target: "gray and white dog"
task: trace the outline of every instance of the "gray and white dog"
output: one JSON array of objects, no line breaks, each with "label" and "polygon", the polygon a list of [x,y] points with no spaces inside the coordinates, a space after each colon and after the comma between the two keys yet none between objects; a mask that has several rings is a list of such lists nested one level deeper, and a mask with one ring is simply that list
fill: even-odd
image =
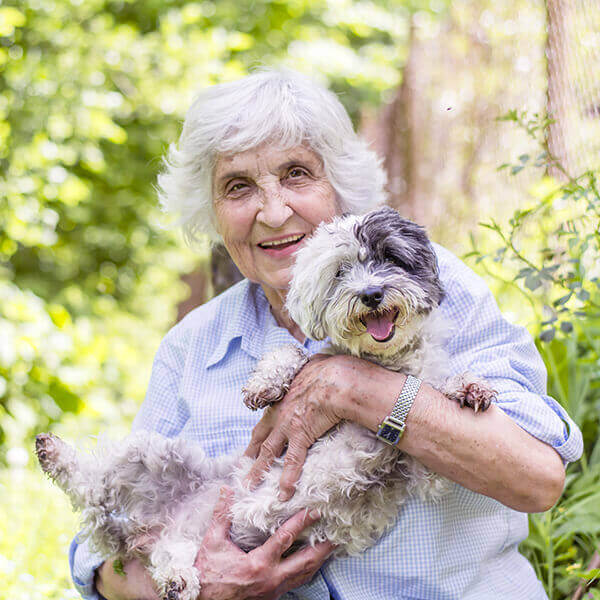
[{"label": "gray and white dog", "polygon": [[[426,469],[420,462],[379,441],[373,433],[353,423],[343,422],[316,441],[310,449],[295,494],[287,503],[278,500],[278,485],[284,458],[278,458],[257,490],[250,491],[243,482],[253,460],[236,455],[211,460],[198,445],[141,431],[117,443],[101,443],[92,455],[80,453],[51,434],[40,434],[35,443],[41,466],[69,496],[75,508],[81,510],[83,525],[95,547],[106,556],[138,557],[146,563],[160,593],[169,600],[193,600],[201,590],[194,562],[222,484],[234,488],[231,539],[246,551],[263,543],[284,521],[302,509],[317,509],[322,518],[303,533],[306,544],[331,539],[337,546],[337,554],[357,554],[372,545],[393,524],[407,495],[417,495],[425,501],[435,501],[447,491],[450,482]],[[320,226],[298,253],[286,305],[291,316],[305,334],[314,339],[330,339],[326,352],[351,354],[423,379],[453,399],[476,410],[486,410],[494,394],[481,379],[469,374],[450,376],[444,344],[446,330],[438,309],[443,295],[434,251],[423,229],[387,207],[363,216],[342,216]],[[245,402],[252,409],[264,407],[282,399],[297,372],[308,360],[300,346],[289,345],[264,356],[243,390]]]}]

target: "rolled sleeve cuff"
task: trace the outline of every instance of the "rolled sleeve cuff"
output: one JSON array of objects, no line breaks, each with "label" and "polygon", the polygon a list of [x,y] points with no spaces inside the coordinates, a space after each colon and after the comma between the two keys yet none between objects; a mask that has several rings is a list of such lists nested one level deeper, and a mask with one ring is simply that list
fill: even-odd
[{"label": "rolled sleeve cuff", "polygon": [[582,435],[578,427],[559,403],[549,396],[536,394],[524,391],[506,391],[498,394],[497,406],[517,423],[520,427],[539,440],[552,446],[562,458],[564,464],[578,460],[581,456],[583,451],[583,442]]},{"label": "rolled sleeve cuff", "polygon": [[580,430],[574,422],[567,415],[566,418],[562,418],[564,431],[563,440],[561,443],[556,444],[552,444],[555,449],[562,458],[565,464],[576,461],[582,456],[583,450],[583,438]]},{"label": "rolled sleeve cuff", "polygon": [[105,600],[97,591],[94,583],[95,573],[96,569],[101,566],[106,558],[90,549],[87,540],[79,543],[77,535],[71,542],[69,553],[69,563],[73,582],[76,589],[85,600]]}]

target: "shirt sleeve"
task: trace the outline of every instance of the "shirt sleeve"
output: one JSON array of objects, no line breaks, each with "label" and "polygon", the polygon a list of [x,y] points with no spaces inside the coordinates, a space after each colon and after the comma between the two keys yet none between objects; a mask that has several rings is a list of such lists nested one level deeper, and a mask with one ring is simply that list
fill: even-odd
[{"label": "shirt sleeve", "polygon": [[547,374],[544,364],[531,337],[525,328],[509,323],[502,315],[493,296],[484,281],[458,259],[447,251],[441,250],[440,270],[447,295],[442,304],[443,311],[451,323],[452,333],[447,346],[451,356],[451,368],[454,373],[469,371],[486,378],[497,393],[497,405],[521,427],[533,436],[555,448],[565,463],[579,459],[583,450],[582,436],[578,427],[559,403],[546,394]]},{"label": "shirt sleeve", "polygon": [[[185,362],[184,340],[174,328],[163,340],[154,360],[151,377],[144,402],[133,423],[133,430],[152,430],[168,437],[174,437],[179,433],[189,418],[189,413],[179,394],[180,381]],[[70,546],[69,561],[72,579],[76,589],[85,600],[104,600],[97,591],[94,584],[95,570],[108,558],[92,550],[88,540],[79,541],[76,535]]]},{"label": "shirt sleeve", "polygon": [[154,360],[151,376],[145,399],[134,420],[132,427],[133,431],[141,430],[154,431],[166,437],[174,437],[179,434],[190,417],[188,407],[181,397],[180,390],[182,376],[185,364],[187,333],[181,334],[176,326],[163,340]]},{"label": "shirt sleeve", "polygon": [[69,565],[74,586],[84,600],[105,600],[97,591],[94,584],[95,570],[99,568],[107,557],[105,557],[91,549],[88,540],[79,541],[77,535],[71,542],[69,553]]}]

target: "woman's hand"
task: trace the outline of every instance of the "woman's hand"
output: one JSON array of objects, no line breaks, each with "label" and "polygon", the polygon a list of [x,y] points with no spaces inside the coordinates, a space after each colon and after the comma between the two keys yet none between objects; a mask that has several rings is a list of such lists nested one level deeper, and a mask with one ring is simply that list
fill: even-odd
[{"label": "woman's hand", "polygon": [[117,573],[114,567],[114,561],[118,557],[114,557],[105,561],[96,571],[95,583],[97,591],[107,600],[136,600],[142,598],[145,600],[160,600],[159,596],[155,589],[151,578],[144,566],[139,560],[133,560],[128,562],[123,565],[124,574]]},{"label": "woman's hand", "polygon": [[383,369],[365,361],[346,355],[329,356],[325,355],[314,355],[295,377],[289,390],[282,401],[267,408],[253,431],[251,441],[244,454],[257,459],[246,478],[252,487],[257,485],[276,457],[280,457],[286,448],[283,471],[280,481],[280,500],[285,501],[292,497],[309,448],[322,435],[342,420],[350,417],[355,395],[361,380],[369,380],[362,370],[374,368]]},{"label": "woman's hand", "polygon": [[333,543],[325,542],[303,548],[284,558],[282,556],[292,545],[302,531],[320,519],[318,515],[302,511],[289,519],[261,546],[246,554],[230,540],[231,519],[229,510],[233,500],[232,489],[222,488],[221,495],[213,513],[212,522],[204,538],[196,559],[195,565],[200,574],[201,590],[198,600],[250,600],[255,599],[274,600],[283,594],[311,580],[314,575],[334,549]]},{"label": "woman's hand", "polygon": [[[319,515],[301,511],[287,521],[261,546],[246,554],[230,540],[230,509],[233,499],[233,491],[223,487],[219,500],[214,509],[212,521],[204,537],[196,558],[195,565],[199,572],[201,587],[201,593],[197,600],[251,600],[257,598],[271,600],[311,580],[314,575],[334,549],[334,545],[328,542],[305,547],[284,558],[281,557],[292,545],[304,529],[318,521]],[[96,585],[98,592],[108,600],[160,600],[150,576],[139,560],[128,561],[124,566],[125,576],[116,572],[113,566],[113,560],[109,559],[97,570]]]}]

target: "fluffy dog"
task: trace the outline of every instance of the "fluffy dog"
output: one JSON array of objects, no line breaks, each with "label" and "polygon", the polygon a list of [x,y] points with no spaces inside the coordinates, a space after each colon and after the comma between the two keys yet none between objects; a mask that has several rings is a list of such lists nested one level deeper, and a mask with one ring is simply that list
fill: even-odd
[{"label": "fluffy dog", "polygon": [[[193,600],[200,588],[194,561],[222,484],[234,488],[231,539],[246,551],[263,543],[285,520],[302,509],[318,509],[322,519],[304,532],[302,542],[313,543],[327,539],[337,544],[337,554],[356,554],[368,548],[392,525],[407,495],[417,494],[425,501],[433,501],[445,493],[449,483],[414,459],[379,441],[373,433],[353,423],[343,422],[316,441],[310,449],[294,496],[287,502],[278,501],[278,485],[284,458],[278,458],[259,487],[253,493],[242,483],[253,461],[236,455],[210,460],[198,446],[146,432],[135,433],[121,442],[100,444],[94,455],[82,455],[50,433],[37,436],[36,449],[41,466],[69,496],[75,508],[82,510],[83,524],[95,547],[107,556],[138,557],[145,561],[160,593],[169,600]],[[468,374],[450,377],[444,345],[445,328],[437,308],[444,297],[435,255],[423,229],[387,207],[366,215],[339,217],[319,227],[298,254],[286,305],[292,318],[310,338],[331,340],[326,352],[351,354],[426,380],[453,399],[476,410],[486,410],[494,394],[482,380]],[[244,402],[254,410],[280,400],[308,358],[300,347],[292,344],[263,357],[244,389]]]}]

